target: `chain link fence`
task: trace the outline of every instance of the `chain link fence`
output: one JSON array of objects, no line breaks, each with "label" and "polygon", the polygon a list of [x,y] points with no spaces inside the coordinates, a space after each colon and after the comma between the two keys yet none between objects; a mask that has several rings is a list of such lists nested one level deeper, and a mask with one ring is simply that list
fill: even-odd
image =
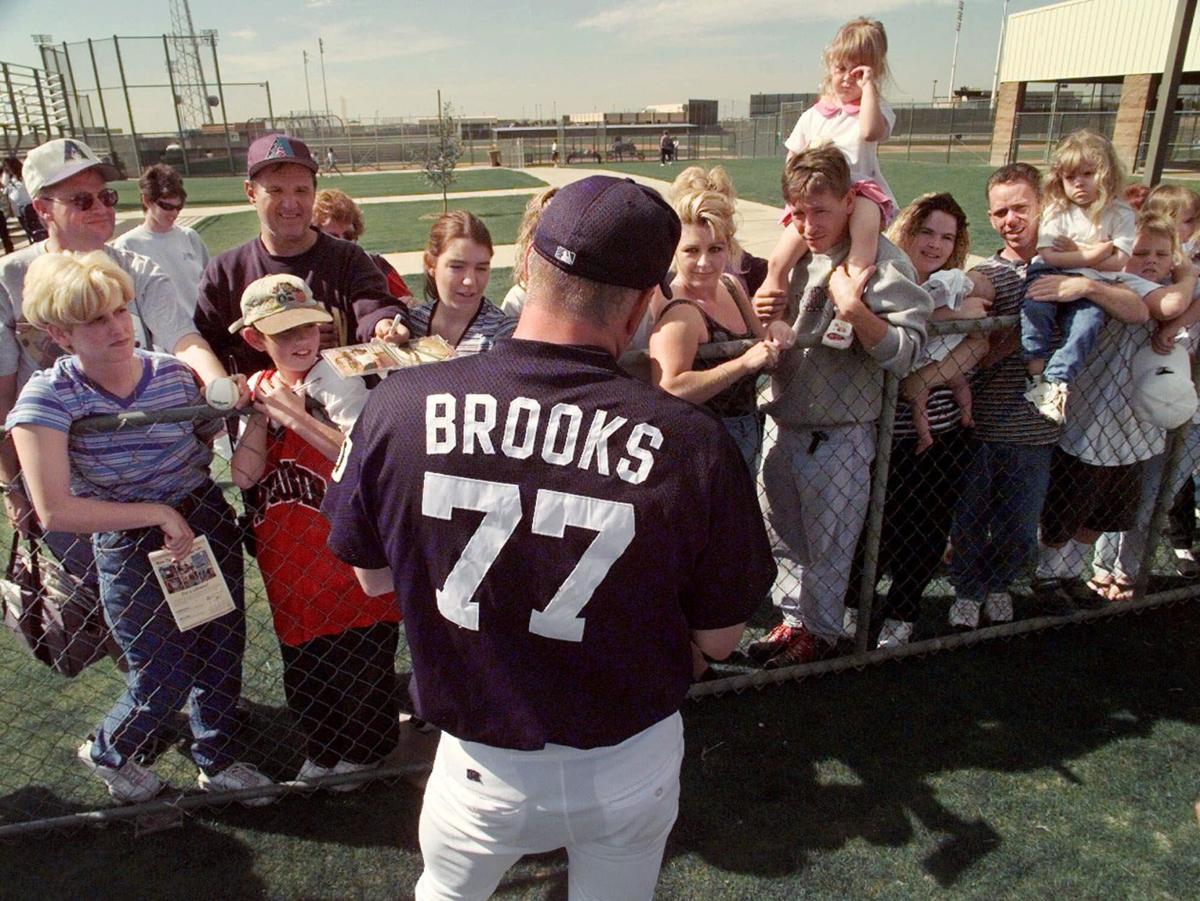
[{"label": "chain link fence", "polygon": [[[235,488],[228,458],[215,456],[211,474],[221,490],[200,490],[180,505],[195,532],[207,534],[216,560],[194,555],[175,565],[148,565],[145,551],[162,543],[157,528],[83,536],[46,536],[35,548],[47,607],[27,605],[11,589],[31,566],[29,545],[14,540],[4,600],[10,631],[0,645],[0,835],[123,818],[144,826],[192,807],[409,775],[422,766],[403,754],[420,724],[410,718],[409,658],[395,608],[360,597],[347,569],[335,573],[322,551],[326,527],[318,512],[329,465],[288,447],[270,445],[265,457],[234,460],[256,485],[245,493]],[[1125,613],[1200,595],[1200,585],[1175,576],[1177,557],[1157,544],[1168,509],[1194,517],[1195,500],[1176,501],[1177,493],[1200,461],[1200,431],[1187,424],[1168,434],[1139,424],[1120,404],[1085,410],[1089,394],[1081,389],[1067,415],[1082,421],[1104,420],[1123,435],[1146,434],[1136,466],[1120,468],[1131,480],[1110,479],[1048,488],[1058,504],[1088,504],[1096,493],[1124,498],[1128,529],[1078,553],[1074,572],[1036,581],[1032,545],[1019,555],[1012,585],[980,598],[977,622],[954,627],[955,553],[964,553],[973,537],[963,510],[979,480],[976,443],[962,423],[961,395],[938,388],[926,402],[933,443],[922,449],[901,380],[879,369],[868,390],[878,409],[856,426],[782,429],[768,416],[755,475],[780,568],[776,584],[731,660],[715,664],[693,688],[692,697],[713,695]],[[76,758],[87,739],[95,763],[114,747],[153,770],[170,789],[142,803],[116,805]],[[234,608],[196,629],[180,631],[163,591],[191,591],[221,569]],[[76,424],[91,433],[153,433],[225,415],[205,407],[112,417]],[[275,781],[271,786],[196,793],[197,768],[232,759],[251,762]],[[769,643],[779,621],[778,606],[827,642],[817,653],[780,654]],[[1016,316],[930,325],[931,334],[979,333],[1014,327]],[[718,359],[739,355],[747,342],[702,347],[702,356]],[[40,621],[22,624],[36,660],[10,630],[32,608]],[[119,588],[105,613],[96,598],[99,579]],[[1119,573],[1124,590],[1107,600],[1103,573]],[[76,639],[69,645],[55,638],[64,622]],[[847,383],[820,389],[846,393]]]}]

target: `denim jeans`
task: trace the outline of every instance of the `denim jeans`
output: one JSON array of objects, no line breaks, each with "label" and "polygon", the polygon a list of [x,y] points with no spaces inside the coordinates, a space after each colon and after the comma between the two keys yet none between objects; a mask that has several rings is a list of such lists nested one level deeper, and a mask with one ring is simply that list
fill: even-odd
[{"label": "denim jeans", "polygon": [[193,759],[200,769],[213,775],[237,759],[233,743],[237,702],[241,691],[245,628],[243,592],[243,564],[237,522],[221,491],[211,483],[189,496],[198,502],[185,518],[196,535],[207,535],[237,609],[215,620],[182,632],[178,629],[149,563],[147,553],[162,548],[163,536],[158,527],[99,533],[92,537],[106,619],[129,665],[125,690],[98,727],[93,749],[94,762],[119,768],[146,743],[189,699]]},{"label": "denim jeans", "polygon": [[1031,446],[973,440],[962,479],[962,492],[956,506],[951,535],[953,550],[950,573],[957,597],[982,602],[989,593],[1003,591],[1019,576],[1037,547],[1038,523],[1049,482],[1052,445]]},{"label": "denim jeans", "polygon": [[[1046,360],[1043,376],[1049,382],[1072,382],[1082,369],[1095,345],[1107,318],[1106,314],[1090,300],[1078,300],[1061,303],[1030,300],[1027,296],[1021,304],[1021,342],[1024,360],[1041,359]],[[1061,345],[1051,353],[1053,329],[1056,323],[1063,337]]]}]

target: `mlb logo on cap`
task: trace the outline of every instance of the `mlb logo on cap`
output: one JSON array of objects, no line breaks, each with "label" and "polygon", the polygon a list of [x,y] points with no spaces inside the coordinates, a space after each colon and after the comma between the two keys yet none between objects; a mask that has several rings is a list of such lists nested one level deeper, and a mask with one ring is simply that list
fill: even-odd
[{"label": "mlb logo on cap", "polygon": [[558,246],[554,255],[556,259],[568,265],[573,265],[575,261],[575,254],[571,251],[561,246]]}]

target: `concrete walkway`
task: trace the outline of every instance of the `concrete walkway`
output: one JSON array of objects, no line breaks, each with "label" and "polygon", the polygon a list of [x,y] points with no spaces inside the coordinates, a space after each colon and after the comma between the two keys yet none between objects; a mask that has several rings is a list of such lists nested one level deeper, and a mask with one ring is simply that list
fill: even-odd
[{"label": "concrete walkway", "polygon": [[[737,208],[741,222],[736,237],[746,250],[759,256],[768,256],[779,235],[779,208],[739,198]],[[551,186],[560,187],[592,175],[622,175],[614,171],[568,166],[564,167],[541,167],[513,170],[541,180]],[[178,217],[178,224],[192,226],[206,218],[248,211],[251,207],[247,204],[242,204],[197,208],[195,212]],[[402,274],[420,273],[423,266],[423,251],[384,253],[385,258]],[[532,196],[542,188],[515,188],[448,193],[450,202],[478,197],[509,196]],[[425,202],[440,199],[440,194],[408,194],[354,199],[360,205],[388,203]],[[665,195],[675,174],[682,170],[683,166],[663,171],[671,177],[663,179],[625,173],[627,177],[653,188]],[[495,268],[508,268],[514,265],[515,245],[496,245],[492,263]],[[118,222],[139,221],[144,217],[142,211],[129,211],[118,214]]]}]

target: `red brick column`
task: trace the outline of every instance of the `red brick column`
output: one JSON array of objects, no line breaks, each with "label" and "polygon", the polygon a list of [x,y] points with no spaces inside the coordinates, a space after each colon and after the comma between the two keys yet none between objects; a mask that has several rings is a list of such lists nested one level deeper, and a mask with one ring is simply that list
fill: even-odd
[{"label": "red brick column", "polygon": [[1026,86],[1025,82],[1004,82],[999,86],[994,122],[993,138],[991,143],[990,164],[997,167],[1013,161],[1010,157],[1017,128],[1018,114],[1024,102]]},{"label": "red brick column", "polygon": [[1142,137],[1144,115],[1151,107],[1157,91],[1160,76],[1156,74],[1136,74],[1125,76],[1111,140],[1117,155],[1128,172],[1133,170],[1137,157],[1138,147]]}]

